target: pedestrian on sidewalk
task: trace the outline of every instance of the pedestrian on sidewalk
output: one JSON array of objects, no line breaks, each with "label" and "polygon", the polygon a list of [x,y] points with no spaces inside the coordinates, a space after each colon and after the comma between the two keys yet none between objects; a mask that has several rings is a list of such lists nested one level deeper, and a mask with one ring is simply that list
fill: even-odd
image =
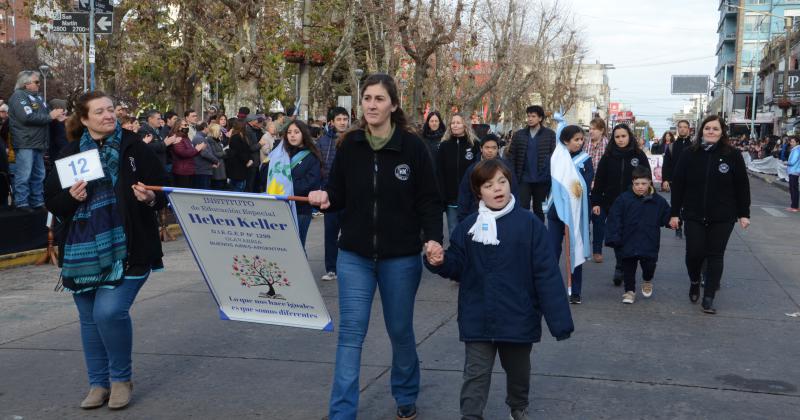
[{"label": "pedestrian on sidewalk", "polygon": [[[571,125],[564,128],[559,135],[559,140],[568,150],[578,173],[582,176],[587,187],[591,185],[594,177],[594,171],[591,158],[583,151],[584,135],[582,127]],[[550,241],[554,248],[556,261],[560,260],[562,249],[562,244],[565,234],[565,223],[560,219],[555,206],[551,206],[547,214],[548,225],[547,229]],[[582,304],[582,264],[573,269],[568,267],[572,272],[571,294],[568,301],[572,304]],[[589,189],[582,189],[579,199],[588,201]],[[584,238],[587,242],[584,246],[588,246],[588,238]]]},{"label": "pedestrian on sidewalk", "polygon": [[152,151],[136,133],[121,129],[116,119],[112,99],[98,90],[78,97],[73,116],[68,120],[67,131],[70,142],[61,152],[61,158],[98,148],[105,177],[91,182],[81,181],[64,190],[55,171],[47,178],[45,197],[48,210],[65,223],[64,235],[59,238],[61,278],[64,288],[72,292],[79,314],[82,342],[90,389],[80,406],[85,409],[101,407],[107,401],[110,409],[121,409],[129,404],[132,391],[132,324],[128,311],[152,270],[163,269],[161,244],[155,210],[166,207],[165,193],[148,191],[143,185],[165,185],[168,178],[163,166]]},{"label": "pedestrian on sidewalk", "polygon": [[170,137],[174,136],[178,138],[170,150],[172,157],[172,172],[175,186],[183,188],[194,188],[195,164],[194,157],[200,154],[206,147],[206,143],[193,144],[189,137],[190,129],[190,125],[186,120],[178,119],[173,128]]},{"label": "pedestrian on sidewalk", "polygon": [[794,213],[800,212],[800,206],[798,202],[800,198],[800,187],[798,181],[800,177],[800,150],[798,138],[792,135],[789,139],[790,152],[787,162],[787,170],[789,178],[789,186],[791,203],[789,208],[787,210]]},{"label": "pedestrian on sidewalk", "polygon": [[[612,131],[613,140],[608,146],[596,169],[591,196],[592,213],[600,218],[605,224],[610,209],[617,197],[624,192],[630,189],[632,184],[632,170],[640,165],[650,170],[649,161],[644,152],[640,150],[632,129],[626,124],[617,124]],[[615,286],[621,286],[623,279],[623,274],[621,258],[619,254],[619,247],[614,247],[615,259],[615,268],[613,280]],[[601,235],[604,239],[605,232]]]},{"label": "pedestrian on sidewalk", "polygon": [[448,231],[450,234],[458,223],[458,193],[460,183],[468,167],[480,158],[480,147],[479,140],[463,115],[457,113],[451,116],[450,121],[438,149],[435,167],[437,172],[438,184],[441,190],[444,203],[448,226]]},{"label": "pedestrian on sidewalk", "polygon": [[[745,230],[750,224],[750,188],[746,166],[741,153],[729,145],[726,126],[719,116],[711,115],[704,120],[698,131],[698,137],[694,144],[684,152],[674,172],[671,198],[672,202],[670,225],[673,229],[678,229],[682,218],[686,229],[686,264],[690,280],[689,296],[692,303],[698,302],[701,285],[701,270],[706,274],[702,306],[704,312],[710,314],[717,313],[712,303],[719,288],[724,266],[724,253],[736,219]],[[708,268],[703,270],[704,262]]]},{"label": "pedestrian on sidewalk", "polygon": [[666,200],[655,191],[650,170],[642,165],[632,170],[632,189],[621,194],[611,207],[607,221],[606,243],[610,246],[620,249],[619,255],[622,262],[625,291],[622,302],[626,304],[634,303],[636,295],[636,276],[637,264],[641,266],[643,279],[642,294],[646,299],[653,295],[653,282],[660,246],[660,228],[669,227],[670,215],[670,207]]},{"label": "pedestrian on sidewalk", "polygon": [[[605,152],[609,142],[607,135],[607,129],[606,122],[600,117],[592,119],[589,128],[590,139],[584,143],[584,151],[591,157],[593,170],[597,169],[600,161]],[[603,263],[603,258],[602,252],[603,246],[603,240],[605,229],[605,217],[593,213],[590,215],[592,226],[592,245],[593,261],[596,263]]]},{"label": "pedestrian on sidewalk", "polygon": [[[350,124],[350,114],[344,107],[335,107],[328,113],[328,128],[318,141],[319,147],[323,162],[321,185],[323,189],[327,188],[336,154],[341,138],[348,129]],[[320,280],[327,281],[337,280],[336,263],[338,256],[338,249],[337,245],[340,229],[339,212],[330,211],[324,214],[324,260],[326,273]]]},{"label": "pedestrian on sidewalk", "polygon": [[544,212],[541,204],[546,200],[549,193],[551,184],[549,163],[556,146],[556,139],[555,132],[542,124],[545,117],[545,111],[541,106],[533,105],[526,108],[526,127],[516,132],[513,136],[506,156],[513,165],[514,172],[520,189],[517,198],[521,206],[525,209],[531,209],[544,223]]},{"label": "pedestrian on sidewalk", "polygon": [[336,155],[327,189],[309,193],[310,204],[324,211],[341,211],[341,233],[337,266],[340,318],[335,370],[329,410],[329,420],[351,420],[357,417],[358,412],[360,361],[376,288],[380,289],[384,317],[392,348],[391,391],[397,405],[396,420],[411,420],[417,417],[416,402],[420,387],[420,371],[413,326],[414,302],[421,277],[422,263],[420,255],[423,243],[431,246],[442,242],[442,205],[430,156],[422,140],[415,135],[399,105],[400,100],[395,80],[387,74],[372,74],[362,84],[360,98],[363,115],[357,127],[347,132]]},{"label": "pedestrian on sidewalk", "polygon": [[460,282],[458,305],[459,338],[465,345],[465,363],[460,398],[461,419],[483,419],[483,412],[487,402],[495,356],[499,353],[501,364],[506,374],[506,400],[513,420],[528,419],[532,345],[541,340],[541,319],[544,315],[551,334],[559,341],[569,338],[574,328],[560,271],[543,223],[532,213],[515,205],[515,199],[510,191],[511,171],[496,158],[480,162],[470,176],[472,192],[480,199],[480,212],[471,215],[455,228],[446,253],[439,244],[426,247],[426,267],[436,274]]}]

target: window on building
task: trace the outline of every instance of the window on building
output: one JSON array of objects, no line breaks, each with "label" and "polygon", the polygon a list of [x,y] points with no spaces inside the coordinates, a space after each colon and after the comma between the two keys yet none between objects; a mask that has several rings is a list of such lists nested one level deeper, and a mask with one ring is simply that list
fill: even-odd
[{"label": "window on building", "polygon": [[741,57],[741,65],[748,66],[757,65],[759,60],[761,59],[761,48],[763,48],[763,44],[756,42],[748,42],[742,44],[740,59]]},{"label": "window on building", "polygon": [[746,15],[744,19],[744,32],[769,33],[769,21],[768,16],[763,15],[759,14],[753,14],[749,15]]},{"label": "window on building", "polygon": [[746,0],[745,3],[747,5],[764,5],[769,3],[769,0]]}]

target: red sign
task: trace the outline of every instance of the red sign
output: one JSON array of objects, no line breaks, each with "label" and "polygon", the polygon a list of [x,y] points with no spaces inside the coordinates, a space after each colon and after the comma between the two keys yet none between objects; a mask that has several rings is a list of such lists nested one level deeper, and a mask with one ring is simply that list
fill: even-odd
[{"label": "red sign", "polygon": [[609,104],[609,112],[612,113],[618,113],[620,109],[620,103],[613,102]]}]

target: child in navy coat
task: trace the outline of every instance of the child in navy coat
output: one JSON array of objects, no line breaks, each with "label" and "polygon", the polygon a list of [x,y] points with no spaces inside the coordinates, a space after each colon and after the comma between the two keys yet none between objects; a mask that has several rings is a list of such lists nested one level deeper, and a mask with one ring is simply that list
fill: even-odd
[{"label": "child in navy coat", "polygon": [[497,352],[507,376],[507,399],[512,419],[527,419],[530,382],[530,354],[533,344],[541,339],[541,317],[545,318],[551,334],[559,341],[568,338],[574,329],[564,284],[544,224],[532,213],[516,205],[510,191],[511,171],[496,158],[478,163],[470,176],[472,191],[480,200],[478,213],[473,213],[457,225],[450,239],[450,246],[446,253],[440,247],[426,249],[426,265],[429,270],[444,277],[459,281],[458,319],[460,340],[465,342],[466,357],[460,403],[462,418],[482,418],[489,391],[492,368]]},{"label": "child in navy coat", "polygon": [[641,265],[643,274],[642,295],[648,299],[653,293],[653,279],[660,246],[660,228],[669,227],[670,207],[666,200],[656,193],[652,185],[652,178],[650,170],[642,165],[632,170],[632,189],[621,194],[614,202],[610,210],[606,228],[606,246],[619,247],[622,264],[625,291],[622,302],[628,304],[634,303],[636,294],[635,279],[637,264]]}]

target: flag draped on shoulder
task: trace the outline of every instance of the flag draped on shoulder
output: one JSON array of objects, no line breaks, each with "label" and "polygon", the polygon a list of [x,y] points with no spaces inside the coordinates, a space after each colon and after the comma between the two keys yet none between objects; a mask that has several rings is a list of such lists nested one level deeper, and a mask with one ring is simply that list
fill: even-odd
[{"label": "flag draped on shoulder", "polygon": [[[284,145],[284,139],[269,154],[269,167],[267,181],[267,189],[266,193],[270,195],[287,197],[294,194],[293,187],[293,182],[291,172],[293,167],[297,165],[302,159],[310,153],[308,150],[300,150],[294,157],[290,157]],[[288,201],[296,224],[297,221],[296,207],[294,201]]]}]

